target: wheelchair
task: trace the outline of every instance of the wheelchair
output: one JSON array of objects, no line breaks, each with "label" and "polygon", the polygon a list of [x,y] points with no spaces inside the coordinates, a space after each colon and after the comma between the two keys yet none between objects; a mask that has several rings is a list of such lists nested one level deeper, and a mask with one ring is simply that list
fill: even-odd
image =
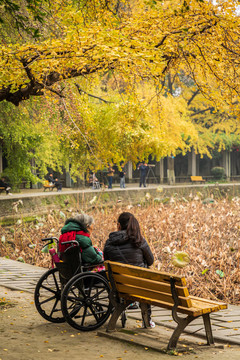
[{"label": "wheelchair", "polygon": [[[39,280],[35,289],[34,298],[36,309],[43,318],[54,323],[62,323],[66,321],[69,325],[81,331],[92,331],[103,325],[109,317],[112,311],[112,306],[110,300],[110,286],[105,276],[100,273],[91,271],[97,265],[82,264],[81,253],[78,242],[75,239],[70,241],[62,242],[61,245],[69,246],[64,251],[60,253],[60,261],[54,263],[52,268],[44,273]],[[48,246],[56,242],[58,251],[59,242],[57,238],[53,237],[41,239],[49,242],[44,246]]]}]

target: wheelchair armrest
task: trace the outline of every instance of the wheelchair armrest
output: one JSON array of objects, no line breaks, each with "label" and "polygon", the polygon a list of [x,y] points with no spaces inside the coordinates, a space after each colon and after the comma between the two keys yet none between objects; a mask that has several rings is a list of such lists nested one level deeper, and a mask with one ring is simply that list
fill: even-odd
[{"label": "wheelchair armrest", "polygon": [[104,261],[102,261],[102,262],[94,264],[86,263],[83,265],[83,269],[84,269],[87,268],[85,269],[93,268],[97,266],[105,264],[104,263]]},{"label": "wheelchair armrest", "polygon": [[61,245],[72,244],[77,245],[79,247],[80,246],[78,242],[79,241],[74,240],[70,240],[70,241],[61,242]]}]

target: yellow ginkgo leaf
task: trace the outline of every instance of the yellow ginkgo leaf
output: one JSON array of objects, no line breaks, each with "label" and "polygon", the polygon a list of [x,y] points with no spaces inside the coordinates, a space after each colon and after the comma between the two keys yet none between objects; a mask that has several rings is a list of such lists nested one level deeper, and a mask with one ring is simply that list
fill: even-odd
[{"label": "yellow ginkgo leaf", "polygon": [[172,257],[171,261],[174,266],[182,268],[189,264],[190,260],[189,255],[185,252],[181,251],[176,251]]}]

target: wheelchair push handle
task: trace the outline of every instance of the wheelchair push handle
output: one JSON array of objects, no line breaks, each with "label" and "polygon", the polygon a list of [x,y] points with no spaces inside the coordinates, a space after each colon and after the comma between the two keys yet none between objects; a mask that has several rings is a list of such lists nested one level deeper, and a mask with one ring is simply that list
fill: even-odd
[{"label": "wheelchair push handle", "polygon": [[42,249],[46,248],[47,247],[55,242],[58,244],[59,241],[58,238],[54,237],[47,237],[49,238],[44,238],[40,240],[44,242],[47,241],[49,242],[45,244],[44,245]]}]

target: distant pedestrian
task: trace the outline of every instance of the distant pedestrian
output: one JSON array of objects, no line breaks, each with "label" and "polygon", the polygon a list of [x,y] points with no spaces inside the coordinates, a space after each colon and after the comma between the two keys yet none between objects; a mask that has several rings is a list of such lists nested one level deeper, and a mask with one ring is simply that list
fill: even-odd
[{"label": "distant pedestrian", "polygon": [[108,180],[108,188],[111,189],[112,189],[112,185],[114,173],[115,171],[109,163],[109,165],[107,174]]},{"label": "distant pedestrian", "polygon": [[138,170],[140,170],[140,183],[139,185],[141,188],[142,184],[145,188],[146,186],[146,178],[148,167],[149,166],[145,163],[140,163],[138,167]]},{"label": "distant pedestrian", "polygon": [[126,175],[124,168],[124,166],[121,166],[121,170],[119,174],[120,180],[120,188],[125,188],[125,173]]}]

